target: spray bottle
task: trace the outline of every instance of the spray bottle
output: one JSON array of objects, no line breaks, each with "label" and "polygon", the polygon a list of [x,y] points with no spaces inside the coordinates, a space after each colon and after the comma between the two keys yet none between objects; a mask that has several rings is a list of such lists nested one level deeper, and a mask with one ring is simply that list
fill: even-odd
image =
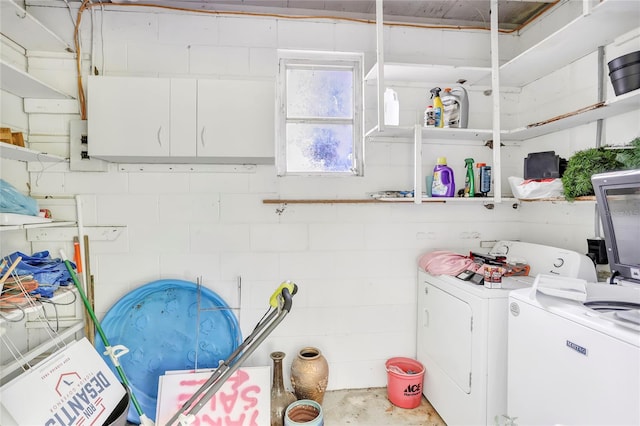
[{"label": "spray bottle", "polygon": [[435,127],[440,127],[440,128],[444,127],[444,109],[442,101],[440,97],[441,87],[436,87],[430,90],[431,94],[431,98],[433,99],[433,106],[435,121]]},{"label": "spray bottle", "polygon": [[474,162],[474,158],[466,158],[465,163],[466,171],[465,178],[464,197],[475,197],[475,182],[473,166]]}]

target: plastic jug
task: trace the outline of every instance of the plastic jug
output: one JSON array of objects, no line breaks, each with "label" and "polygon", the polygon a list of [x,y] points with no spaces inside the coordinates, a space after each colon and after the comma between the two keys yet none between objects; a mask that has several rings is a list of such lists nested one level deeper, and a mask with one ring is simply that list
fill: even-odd
[{"label": "plastic jug", "polygon": [[399,103],[397,93],[393,89],[387,88],[384,94],[384,125],[399,125]]},{"label": "plastic jug", "polygon": [[446,157],[439,157],[433,173],[432,197],[453,197],[455,194],[455,183],[453,170],[447,166]]},{"label": "plastic jug", "polygon": [[441,100],[443,105],[444,123],[444,127],[457,128],[467,128],[468,124],[468,99],[466,89],[461,86],[451,88],[445,88],[441,96]]}]

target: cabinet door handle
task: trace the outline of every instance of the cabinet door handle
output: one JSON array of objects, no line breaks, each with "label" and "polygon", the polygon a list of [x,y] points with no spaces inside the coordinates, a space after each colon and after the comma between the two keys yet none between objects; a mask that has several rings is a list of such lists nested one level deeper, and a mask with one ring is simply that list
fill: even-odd
[{"label": "cabinet door handle", "polygon": [[160,126],[157,133],[157,140],[159,144],[160,147],[162,147],[161,134],[162,126]]},{"label": "cabinet door handle", "polygon": [[429,313],[428,309],[425,308],[423,311],[423,327],[429,327]]},{"label": "cabinet door handle", "polygon": [[205,147],[205,141],[204,137],[205,133],[205,128],[204,125],[201,131],[201,143],[202,147]]}]

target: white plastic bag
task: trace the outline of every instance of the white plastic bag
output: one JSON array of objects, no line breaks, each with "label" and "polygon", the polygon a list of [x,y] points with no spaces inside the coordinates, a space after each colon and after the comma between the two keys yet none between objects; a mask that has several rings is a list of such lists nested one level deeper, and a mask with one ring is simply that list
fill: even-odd
[{"label": "white plastic bag", "polygon": [[521,199],[535,199],[558,198],[564,196],[562,181],[560,178],[553,179],[531,180],[525,180],[522,178],[513,176],[508,178],[509,183],[514,197]]}]

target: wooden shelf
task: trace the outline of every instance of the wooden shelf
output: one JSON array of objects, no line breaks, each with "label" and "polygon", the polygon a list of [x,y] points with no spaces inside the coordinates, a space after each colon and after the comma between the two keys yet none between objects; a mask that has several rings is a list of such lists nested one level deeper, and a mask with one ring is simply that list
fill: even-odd
[{"label": "wooden shelf", "polygon": [[[388,204],[392,203],[409,204],[417,204],[413,197],[404,197],[400,198],[374,198],[352,199],[264,199],[262,204]],[[423,204],[440,203],[476,203],[491,204],[495,201],[493,197],[474,197],[470,198],[454,197],[425,197],[421,199]],[[502,197],[502,202],[515,201],[519,201],[514,198],[508,198]]]},{"label": "wooden shelf", "polygon": [[44,153],[21,147],[4,143],[0,143],[0,158],[5,159],[15,160],[29,162],[29,161],[44,162],[63,162],[67,161],[66,159],[55,155]]},{"label": "wooden shelf", "polygon": [[4,61],[0,61],[0,86],[4,92],[6,91],[22,98],[53,99],[70,99],[72,97],[35,78],[29,74]]},{"label": "wooden shelf", "polygon": [[22,7],[12,0],[2,0],[0,3],[0,26],[4,35],[28,51],[37,51],[72,52],[71,46],[60,37],[31,15]]}]

